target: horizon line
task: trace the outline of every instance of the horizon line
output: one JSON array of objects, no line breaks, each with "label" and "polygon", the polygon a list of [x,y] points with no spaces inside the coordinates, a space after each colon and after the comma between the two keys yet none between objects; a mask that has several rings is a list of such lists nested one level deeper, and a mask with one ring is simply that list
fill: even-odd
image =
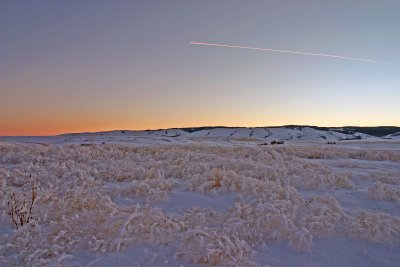
[{"label": "horizon line", "polygon": [[292,127],[299,127],[322,128],[328,128],[332,129],[343,128],[382,128],[386,127],[395,128],[399,128],[400,130],[400,125],[387,125],[365,126],[356,126],[352,125],[336,126],[324,126],[301,124],[287,124],[283,125],[279,125],[259,126],[227,126],[219,125],[211,126],[213,125],[197,126],[171,127],[166,128],[138,129],[140,130],[124,129],[116,129],[93,131],[71,132],[66,132],[55,134],[45,135],[47,134],[41,135],[0,135],[0,137],[52,137],[64,135],[81,134],[90,134],[110,132],[119,131],[129,131],[133,132],[152,131],[164,130],[177,129],[182,129],[205,128],[269,128]]}]

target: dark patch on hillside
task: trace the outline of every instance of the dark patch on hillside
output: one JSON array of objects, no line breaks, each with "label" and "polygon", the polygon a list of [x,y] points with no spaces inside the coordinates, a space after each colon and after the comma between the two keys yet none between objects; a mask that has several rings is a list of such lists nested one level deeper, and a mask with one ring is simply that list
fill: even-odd
[{"label": "dark patch on hillside", "polygon": [[382,137],[387,135],[396,133],[400,131],[400,127],[389,126],[369,127],[359,127],[345,126],[347,127],[342,127],[345,131],[352,132],[357,132],[366,134],[378,137]]},{"label": "dark patch on hillside", "polygon": [[204,126],[200,127],[189,127],[179,128],[175,128],[173,129],[178,129],[183,130],[189,133],[191,133],[203,130],[210,130],[218,128],[230,129],[239,128],[247,128],[245,127],[236,127],[218,126]]}]

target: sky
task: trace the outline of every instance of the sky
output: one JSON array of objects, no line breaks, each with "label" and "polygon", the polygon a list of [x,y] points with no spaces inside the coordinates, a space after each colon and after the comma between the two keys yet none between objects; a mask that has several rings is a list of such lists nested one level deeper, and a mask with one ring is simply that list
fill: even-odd
[{"label": "sky", "polygon": [[[357,125],[361,126],[400,125],[400,1],[352,0],[279,1],[193,0],[169,1],[165,0],[131,1],[73,0],[69,1],[47,0],[29,1],[1,0],[0,5],[0,135],[50,135],[70,132],[99,131],[122,129],[132,130],[221,125],[228,126],[268,126],[293,124],[327,126]],[[223,47],[194,45],[189,42],[202,42],[363,58],[391,63],[384,64],[315,56]]]}]

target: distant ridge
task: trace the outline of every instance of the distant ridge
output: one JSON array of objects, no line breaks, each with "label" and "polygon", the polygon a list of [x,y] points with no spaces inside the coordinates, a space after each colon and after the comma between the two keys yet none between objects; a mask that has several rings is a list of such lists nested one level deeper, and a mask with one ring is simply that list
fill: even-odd
[{"label": "distant ridge", "polygon": [[[59,135],[60,136],[87,135],[96,134],[103,135],[114,134],[145,133],[148,135],[157,135],[169,137],[192,136],[201,136],[205,137],[209,136],[230,137],[236,137],[240,136],[255,137],[254,133],[262,131],[270,132],[271,131],[275,132],[278,131],[282,133],[282,131],[287,133],[291,136],[290,139],[300,139],[304,136],[303,133],[312,130],[316,131],[311,134],[312,135],[318,136],[323,139],[326,134],[326,137],[334,135],[340,140],[364,139],[370,137],[374,137],[386,139],[391,139],[400,135],[400,127],[394,126],[354,126],[332,127],[326,127],[307,125],[285,125],[281,126],[250,127],[220,126],[210,126],[188,127],[138,130],[115,130],[96,132],[68,133]],[[249,132],[247,134],[243,133],[243,131]],[[203,136],[204,132],[209,132]],[[227,133],[228,129],[232,132]],[[224,134],[220,132],[224,130]],[[240,130],[242,133],[238,133]]]},{"label": "distant ridge", "polygon": [[[340,132],[346,134],[362,133],[365,134],[377,137],[382,137],[393,134],[400,133],[400,127],[394,126],[370,126],[366,127],[362,126],[354,126],[332,127],[324,127],[308,125],[285,125],[281,126],[276,126],[254,127],[242,127],[220,126],[209,126],[193,127],[171,128],[168,129],[178,129],[183,130],[190,133],[203,130],[208,130],[220,128],[231,129],[240,128],[244,129],[271,128],[282,128],[295,129],[310,128],[322,131],[333,131]],[[167,129],[157,129],[160,130],[169,130]]]},{"label": "distant ridge", "polygon": [[317,142],[329,144],[342,141],[355,141],[359,140],[368,141],[400,141],[400,127],[390,126],[361,127],[357,126],[331,127],[325,127],[301,125],[286,125],[282,126],[258,127],[207,126],[174,128],[150,130],[120,130],[93,132],[73,133],[64,134],[53,136],[17,136],[1,137],[0,141],[11,141],[42,144],[49,143],[90,145],[93,144],[122,143],[147,144],[185,144],[193,142],[222,142],[228,144],[232,144],[235,142],[253,142],[272,143],[280,141],[291,143]]},{"label": "distant ridge", "polygon": [[[87,132],[65,133],[53,136],[55,137],[59,137],[91,135],[121,135],[129,134],[152,135],[157,134],[161,136],[177,137],[182,136],[209,136],[209,134],[202,135],[201,132],[210,132],[210,136],[221,137],[236,137],[243,136],[252,137],[261,136],[265,133],[271,132],[271,136],[278,132],[282,134],[285,132],[293,136],[291,138],[301,139],[301,136],[310,135],[310,130],[315,131],[311,134],[319,137],[326,135],[331,137],[334,132],[338,139],[355,139],[360,137],[363,139],[367,137],[374,137],[386,139],[399,138],[400,136],[400,127],[396,126],[354,126],[332,127],[327,127],[308,125],[294,125],[248,127],[240,126],[210,126],[188,127],[180,127],[156,129],[138,130],[129,130],[125,129],[121,130],[115,130],[92,132]],[[170,134],[163,134],[167,132]],[[171,135],[172,131],[175,133]],[[336,134],[342,134],[340,136]]]}]

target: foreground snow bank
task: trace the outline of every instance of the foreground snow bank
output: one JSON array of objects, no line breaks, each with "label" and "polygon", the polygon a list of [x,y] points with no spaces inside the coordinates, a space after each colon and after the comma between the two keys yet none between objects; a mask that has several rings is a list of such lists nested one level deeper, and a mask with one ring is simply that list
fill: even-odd
[{"label": "foreground snow bank", "polygon": [[[353,174],[339,171],[316,159],[352,159],[400,162],[400,153],[395,151],[358,151],[334,148],[302,147],[226,147],[202,145],[137,147],[124,145],[96,145],[83,147],[78,145],[29,145],[0,143],[0,205],[2,213],[0,219],[0,265],[55,266],[59,265],[76,266],[99,262],[100,257],[147,244],[156,248],[169,247],[170,255],[164,256],[168,261],[160,259],[159,265],[196,264],[222,266],[257,266],[255,255],[258,249],[269,244],[285,243],[294,251],[307,253],[313,250],[313,239],[340,236],[377,243],[400,243],[400,218],[383,212],[372,213],[361,210],[347,210],[329,193],[338,190],[354,191],[357,180],[352,181]],[[155,206],[166,202],[182,183],[185,191],[220,198],[229,193],[236,193],[235,201],[223,211],[212,208],[200,208],[196,205],[178,213],[168,213]],[[34,221],[14,231],[6,213],[8,200],[12,192],[21,197],[25,194],[29,194],[31,175],[38,188],[38,197],[35,203]],[[397,176],[391,180],[395,185],[377,183],[369,189],[368,195],[371,199],[398,201]],[[143,265],[157,264],[145,257],[135,256],[133,262]],[[312,191],[316,194],[306,198],[302,195],[302,190]],[[80,256],[82,251],[89,251],[89,257]]]}]

